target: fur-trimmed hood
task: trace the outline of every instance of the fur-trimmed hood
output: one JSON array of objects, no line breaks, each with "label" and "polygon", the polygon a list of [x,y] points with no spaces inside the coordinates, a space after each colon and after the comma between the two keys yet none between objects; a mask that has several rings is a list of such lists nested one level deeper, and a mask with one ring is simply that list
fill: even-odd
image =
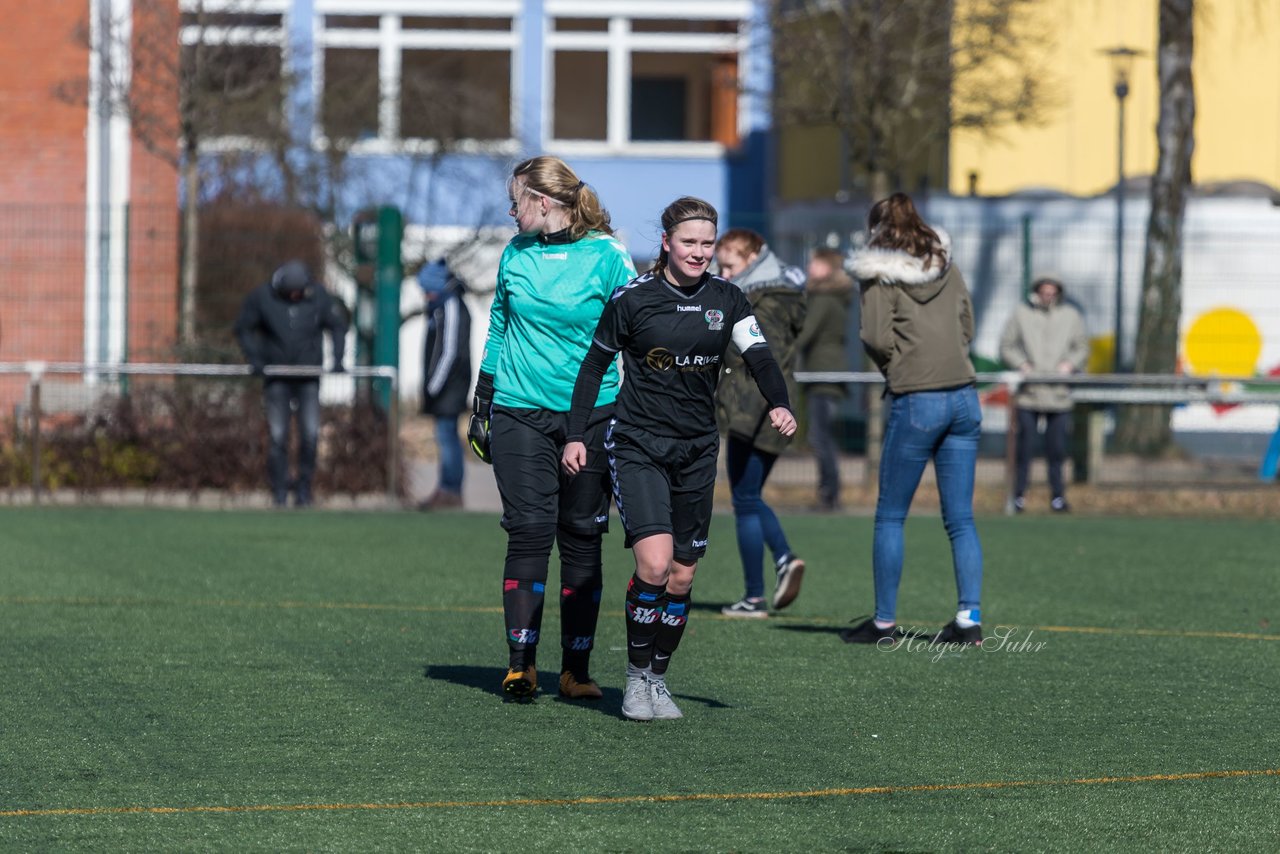
[{"label": "fur-trimmed hood", "polygon": [[864,248],[851,254],[845,266],[846,270],[860,282],[876,281],[901,285],[904,292],[921,304],[934,298],[942,288],[946,280],[946,275],[951,265],[951,242],[948,232],[935,226],[934,231],[938,235],[944,260],[942,265],[933,265],[926,269],[925,260],[900,250],[876,248]]}]

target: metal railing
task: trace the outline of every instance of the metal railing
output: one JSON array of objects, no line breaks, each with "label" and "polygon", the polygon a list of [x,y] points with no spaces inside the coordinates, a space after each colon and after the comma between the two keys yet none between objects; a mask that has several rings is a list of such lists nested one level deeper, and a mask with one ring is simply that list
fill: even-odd
[{"label": "metal railing", "polygon": [[[97,364],[66,362],[27,361],[19,363],[0,363],[0,375],[26,375],[28,389],[25,415],[30,424],[31,502],[39,504],[43,484],[40,469],[41,449],[42,387],[46,375],[79,375],[101,383],[131,376],[169,377],[255,377],[252,367],[245,365],[137,363],[111,364]],[[399,374],[397,368],[386,366],[357,366],[336,374],[318,367],[267,365],[260,375],[265,377],[318,378],[325,376],[345,376],[357,380],[384,380],[387,384],[388,441],[386,467],[387,496],[391,501],[398,502],[400,465],[399,427],[400,423]]]},{"label": "metal railing", "polygon": [[[1068,385],[1073,404],[1112,405],[1253,404],[1280,405],[1280,377],[1236,376],[1193,376],[1177,374],[1091,374],[1023,373],[1016,371],[978,372],[977,384],[1003,386],[1007,392],[1007,418],[1004,465],[1007,513],[1014,513],[1014,489],[1016,466],[1016,394],[1024,384]],[[874,485],[878,476],[883,420],[882,395],[870,394],[868,398],[865,478],[868,485]],[[884,385],[885,379],[880,372],[796,372],[797,383],[836,383],[873,386]],[[1103,412],[1096,410],[1090,413],[1086,471],[1099,472],[1103,454]],[[1280,456],[1280,431],[1272,439],[1260,473],[1264,478],[1269,462]]]}]

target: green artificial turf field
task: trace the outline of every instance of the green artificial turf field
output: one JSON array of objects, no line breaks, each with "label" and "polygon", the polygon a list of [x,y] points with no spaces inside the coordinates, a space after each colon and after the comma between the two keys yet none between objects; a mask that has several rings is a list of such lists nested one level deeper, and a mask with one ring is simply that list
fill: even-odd
[{"label": "green artificial turf field", "polygon": [[[695,609],[668,678],[685,720],[638,725],[619,716],[624,667],[622,593],[631,566],[615,522],[606,543],[606,591],[593,668],[606,696],[596,705],[557,699],[558,643],[542,648],[541,695],[532,705],[504,703],[497,688],[506,666],[499,581],[506,539],[492,514],[265,513],[31,508],[0,510],[5,546],[0,583],[0,850],[512,850],[741,851],[1276,850],[1280,845],[1280,759],[1276,687],[1280,682],[1278,530],[1272,523],[1075,517],[983,518],[985,647],[941,654],[921,642],[887,650],[843,645],[834,632],[871,608],[870,519],[801,515],[784,520],[793,546],[810,564],[799,599],[779,618],[733,622],[717,611],[742,593],[731,517],[717,517],[694,590]],[[936,516],[910,519],[899,616],[902,624],[936,629],[955,613],[948,544]],[[558,640],[558,607],[549,596],[543,633]]]}]

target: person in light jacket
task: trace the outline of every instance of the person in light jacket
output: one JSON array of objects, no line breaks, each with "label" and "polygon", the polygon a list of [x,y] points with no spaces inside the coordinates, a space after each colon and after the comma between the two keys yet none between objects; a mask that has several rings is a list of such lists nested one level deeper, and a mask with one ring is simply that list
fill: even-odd
[{"label": "person in light jacket", "polygon": [[[1056,276],[1038,277],[1027,300],[1017,307],[1005,325],[1000,344],[1000,357],[1007,365],[1025,374],[1038,373],[1070,374],[1082,370],[1088,358],[1088,344],[1082,315],[1074,305],[1063,300],[1063,284]],[[1015,511],[1024,511],[1032,449],[1042,419],[1045,425],[1044,443],[1051,494],[1050,508],[1054,512],[1068,512],[1063,473],[1072,403],[1069,389],[1065,384],[1023,383],[1015,396],[1017,424],[1016,448]]]}]

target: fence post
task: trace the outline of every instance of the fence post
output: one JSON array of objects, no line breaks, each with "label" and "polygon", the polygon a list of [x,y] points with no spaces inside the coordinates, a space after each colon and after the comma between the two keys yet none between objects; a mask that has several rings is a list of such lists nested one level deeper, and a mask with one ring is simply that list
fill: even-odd
[{"label": "fence post", "polygon": [[1017,374],[1009,373],[1005,375],[1004,384],[1007,392],[1006,413],[1007,420],[1005,448],[1005,481],[1006,489],[1005,512],[1007,516],[1016,514],[1015,498],[1016,482],[1018,428],[1016,398],[1019,384]]},{"label": "fence post", "polygon": [[399,501],[398,487],[399,471],[399,456],[400,403],[397,371],[389,380],[390,392],[388,404],[388,449],[387,470],[388,498],[393,504]]},{"label": "fence post", "polygon": [[1106,413],[1100,408],[1094,407],[1089,411],[1088,424],[1087,451],[1087,477],[1089,483],[1097,483],[1099,475],[1102,470],[1102,463],[1105,452],[1105,425]]},{"label": "fence post", "polygon": [[875,383],[866,383],[864,387],[868,396],[867,403],[866,444],[866,465],[864,471],[864,486],[869,489],[878,485],[878,473],[881,457],[883,429],[882,404],[883,399],[880,386]]},{"label": "fence post", "polygon": [[31,478],[32,500],[33,505],[38,505],[40,501],[41,489],[41,481],[40,460],[41,456],[40,433],[41,409],[41,386],[43,370],[41,366],[29,366],[31,454]]}]

